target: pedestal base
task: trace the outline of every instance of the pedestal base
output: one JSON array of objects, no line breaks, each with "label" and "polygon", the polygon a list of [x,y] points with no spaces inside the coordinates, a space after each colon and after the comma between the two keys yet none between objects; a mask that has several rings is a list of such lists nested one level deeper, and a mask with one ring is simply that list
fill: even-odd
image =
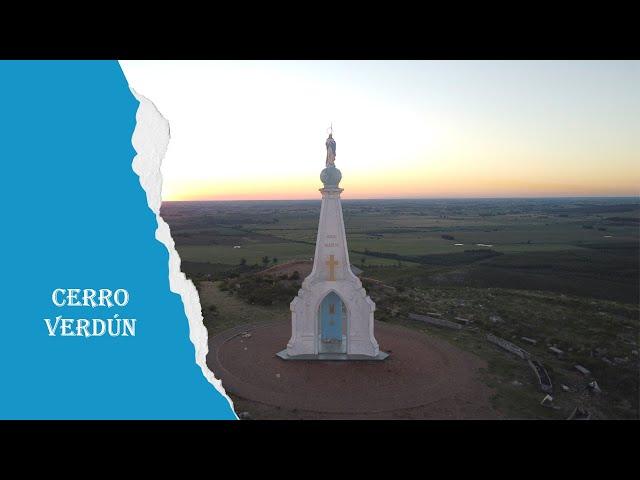
[{"label": "pedestal base", "polygon": [[377,356],[372,356],[341,353],[320,353],[316,355],[300,355],[292,356],[288,354],[286,348],[275,355],[284,360],[303,360],[307,361],[311,360],[330,361],[343,361],[347,360],[352,361],[352,360],[367,361],[381,361],[386,359],[389,355],[388,353],[380,351]]}]

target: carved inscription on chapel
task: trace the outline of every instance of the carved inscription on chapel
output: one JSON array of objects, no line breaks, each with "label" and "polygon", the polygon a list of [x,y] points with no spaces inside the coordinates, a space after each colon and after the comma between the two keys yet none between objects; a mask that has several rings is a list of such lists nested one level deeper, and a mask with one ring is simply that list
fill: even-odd
[{"label": "carved inscription on chapel", "polygon": [[324,244],[325,247],[338,247],[339,245],[337,242],[337,235],[326,235],[326,238],[327,240]]}]

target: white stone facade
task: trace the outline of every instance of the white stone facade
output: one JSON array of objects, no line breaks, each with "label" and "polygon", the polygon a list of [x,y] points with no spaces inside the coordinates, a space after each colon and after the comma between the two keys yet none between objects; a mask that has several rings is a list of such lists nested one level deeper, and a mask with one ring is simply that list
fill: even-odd
[{"label": "white stone facade", "polygon": [[386,354],[380,352],[378,344],[374,336],[374,319],[375,303],[370,299],[357,276],[351,271],[340,196],[343,189],[327,185],[319,191],[323,194],[313,268],[309,276],[305,278],[297,295],[290,304],[292,315],[292,335],[285,351],[280,353],[280,357],[315,356],[321,354],[320,342],[321,328],[319,311],[320,303],[332,291],[338,295],[346,308],[346,352],[344,359],[357,357],[386,358]]}]

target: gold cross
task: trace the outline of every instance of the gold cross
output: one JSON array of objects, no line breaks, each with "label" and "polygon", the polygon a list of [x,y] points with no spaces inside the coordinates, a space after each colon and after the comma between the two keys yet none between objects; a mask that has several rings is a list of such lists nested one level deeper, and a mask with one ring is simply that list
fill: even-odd
[{"label": "gold cross", "polygon": [[334,255],[333,254],[329,256],[329,261],[325,262],[326,264],[329,268],[329,281],[335,281],[335,267],[339,262],[334,259]]}]

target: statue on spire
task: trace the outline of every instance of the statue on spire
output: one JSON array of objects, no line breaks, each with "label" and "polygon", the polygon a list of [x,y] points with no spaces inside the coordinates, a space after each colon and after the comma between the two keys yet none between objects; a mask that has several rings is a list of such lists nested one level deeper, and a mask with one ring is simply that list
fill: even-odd
[{"label": "statue on spire", "polygon": [[336,147],[336,143],[332,136],[332,129],[330,126],[329,135],[326,141],[327,154],[326,159],[326,167],[321,171],[320,178],[323,183],[325,188],[337,188],[342,177],[340,170],[335,167]]},{"label": "statue on spire", "polygon": [[335,166],[336,148],[336,143],[332,136],[332,127],[331,125],[329,135],[326,141],[327,154],[326,159],[326,167]]}]

